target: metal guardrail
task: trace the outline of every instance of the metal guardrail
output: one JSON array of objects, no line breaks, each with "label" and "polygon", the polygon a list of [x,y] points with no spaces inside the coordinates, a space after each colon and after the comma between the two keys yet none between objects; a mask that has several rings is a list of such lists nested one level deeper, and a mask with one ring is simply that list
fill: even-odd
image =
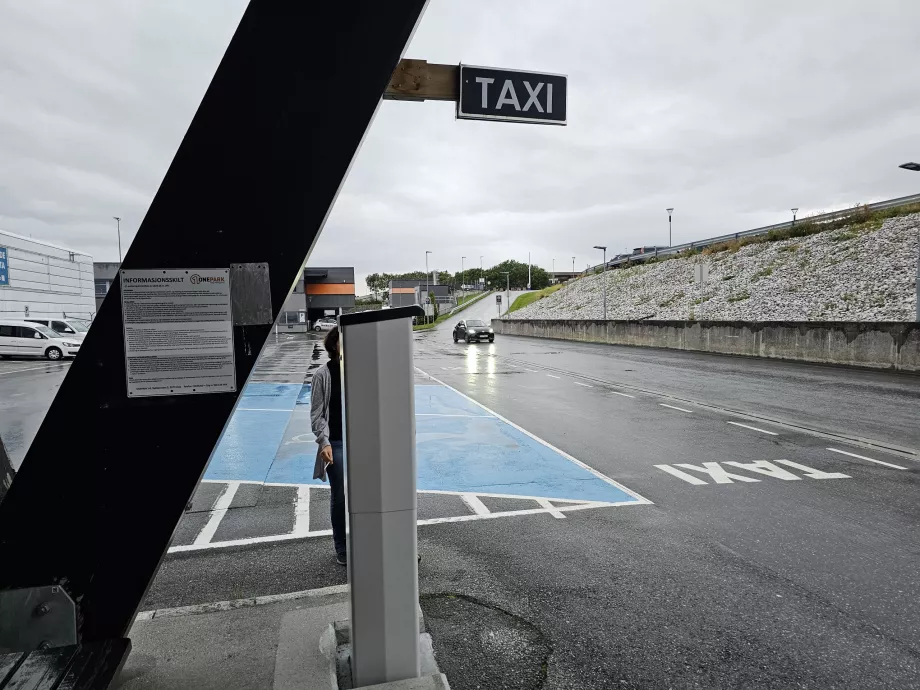
[{"label": "metal guardrail", "polygon": [[[781,223],[715,237],[703,240],[681,244],[651,252],[636,254],[607,262],[608,268],[614,268],[629,262],[640,262],[659,257],[674,255],[686,250],[705,248],[709,246],[742,238],[765,234],[771,231],[791,228],[793,224],[792,220]],[[871,211],[877,211],[914,203],[920,203],[920,194],[908,196],[864,205],[857,207],[801,218],[795,222],[825,222],[838,219],[863,209]],[[590,268],[580,275],[585,275],[601,268],[604,264],[599,264]]]}]

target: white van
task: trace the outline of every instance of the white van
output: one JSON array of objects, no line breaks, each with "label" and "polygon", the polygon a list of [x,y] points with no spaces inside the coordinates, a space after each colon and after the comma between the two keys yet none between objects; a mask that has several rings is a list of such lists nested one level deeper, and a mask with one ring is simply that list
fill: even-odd
[{"label": "white van", "polygon": [[59,360],[63,358],[76,356],[80,347],[80,342],[76,339],[67,339],[60,336],[48,327],[33,322],[0,320],[0,357],[7,358],[14,356],[21,357],[42,357],[52,360]]},{"label": "white van", "polygon": [[59,337],[67,339],[75,339],[81,341],[85,338],[91,324],[88,320],[73,318],[56,318],[52,319],[44,318],[25,318],[26,322],[41,324],[49,328],[57,333]]}]

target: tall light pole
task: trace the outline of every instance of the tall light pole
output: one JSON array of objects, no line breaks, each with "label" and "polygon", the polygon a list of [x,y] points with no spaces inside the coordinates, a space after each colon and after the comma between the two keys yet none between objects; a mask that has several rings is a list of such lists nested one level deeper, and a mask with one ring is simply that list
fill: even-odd
[{"label": "tall light pole", "polygon": [[607,318],[607,297],[606,274],[606,246],[595,245],[593,248],[602,250],[603,254],[602,286],[603,294],[603,317],[606,322]]},{"label": "tall light pole", "polygon": [[528,276],[527,289],[530,290],[531,288],[531,256],[529,251],[528,254]]},{"label": "tall light pole", "polygon": [[574,278],[575,268],[575,261],[576,257],[574,255],[572,258],[572,270],[573,276]]},{"label": "tall light pole", "polygon": [[672,246],[672,215],[674,208],[672,207],[665,210],[668,212],[669,220],[669,247]]},{"label": "tall light pole", "polygon": [[[428,255],[434,252],[426,249],[425,256],[426,278],[426,299],[428,299],[430,304],[430,274],[428,266]],[[428,319],[428,310],[426,306],[425,310],[426,314],[426,324]]]},{"label": "tall light pole", "polygon": [[484,256],[480,255],[480,283],[484,289],[485,284],[483,264],[483,257]]},{"label": "tall light pole", "polygon": [[792,223],[792,227],[794,227],[796,219],[797,211],[800,209],[796,208],[792,208],[791,210],[793,215]]},{"label": "tall light pole", "polygon": [[501,272],[506,275],[506,303],[507,301],[506,309],[510,309],[510,272],[506,271]]},{"label": "tall light pole", "polygon": [[553,257],[552,262],[552,272],[553,278],[552,282],[555,284],[556,283],[555,272],[555,260]]},{"label": "tall light pole", "polygon": [[119,263],[123,262],[122,261],[122,252],[120,234],[120,223],[121,217],[113,217],[117,223],[118,246],[119,250]]},{"label": "tall light pole", "polygon": [[[918,252],[918,257],[916,283],[916,305],[915,320],[920,322],[920,252]],[[920,163],[912,162],[902,164],[898,167],[911,171],[920,172]]]},{"label": "tall light pole", "polygon": [[461,292],[463,291],[463,287],[465,284],[465,256],[461,256]]}]

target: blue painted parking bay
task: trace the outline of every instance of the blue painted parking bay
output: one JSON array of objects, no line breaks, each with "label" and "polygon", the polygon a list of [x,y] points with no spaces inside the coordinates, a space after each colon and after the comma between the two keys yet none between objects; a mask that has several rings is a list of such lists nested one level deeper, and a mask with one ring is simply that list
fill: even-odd
[{"label": "blue painted parking bay", "polygon": [[[442,385],[415,385],[418,490],[501,495],[606,503],[644,502],[641,498],[486,410],[454,390]],[[247,386],[206,471],[205,479],[292,484],[323,484],[312,477],[316,446],[309,419],[309,387],[292,384],[251,383]]]}]

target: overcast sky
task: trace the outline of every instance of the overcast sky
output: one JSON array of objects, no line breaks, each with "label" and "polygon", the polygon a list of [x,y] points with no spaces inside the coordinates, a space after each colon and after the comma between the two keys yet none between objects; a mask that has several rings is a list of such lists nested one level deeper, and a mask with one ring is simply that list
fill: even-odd
[{"label": "overcast sky", "polygon": [[[569,74],[568,127],[552,127],[454,120],[451,103],[383,103],[309,264],[354,266],[360,278],[373,271],[408,271],[424,266],[424,250],[432,250],[431,267],[457,271],[465,254],[468,266],[514,258],[561,270],[599,260],[594,244],[608,244],[612,253],[644,244],[668,244],[667,206],[674,206],[674,244],[790,219],[790,206],[804,214],[920,192],[920,174],[897,169],[898,164],[920,157],[920,3],[915,0],[694,0],[568,0],[432,0],[406,55],[438,63],[466,63]],[[125,246],[138,227],[247,3],[238,0],[92,0],[4,0],[0,5],[0,228],[91,253],[96,260],[118,260],[114,216],[121,216]]]}]

